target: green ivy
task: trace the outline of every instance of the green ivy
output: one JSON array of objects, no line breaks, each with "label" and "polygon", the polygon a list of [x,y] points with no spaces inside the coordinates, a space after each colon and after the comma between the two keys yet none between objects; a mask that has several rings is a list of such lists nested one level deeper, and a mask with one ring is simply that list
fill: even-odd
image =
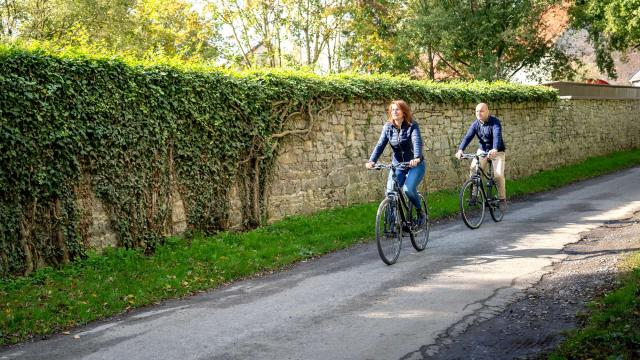
[{"label": "green ivy", "polygon": [[310,73],[283,71],[258,71],[237,73],[221,69],[175,64],[142,64],[120,59],[93,59],[83,55],[53,54],[38,50],[0,46],[0,241],[2,276],[28,273],[39,267],[67,262],[84,255],[90,222],[79,201],[93,193],[106,206],[121,246],[153,251],[171,226],[171,208],[174,194],[178,192],[185,204],[189,229],[211,233],[226,228],[228,221],[229,191],[236,181],[243,201],[243,222],[248,228],[260,225],[264,211],[265,195],[281,137],[272,135],[286,131],[288,115],[295,112],[315,114],[339,101],[402,98],[412,102],[469,103],[480,101],[505,102],[555,101],[558,95],[550,88],[521,86],[505,83],[433,83],[388,76],[366,76],[347,74],[321,77]]}]

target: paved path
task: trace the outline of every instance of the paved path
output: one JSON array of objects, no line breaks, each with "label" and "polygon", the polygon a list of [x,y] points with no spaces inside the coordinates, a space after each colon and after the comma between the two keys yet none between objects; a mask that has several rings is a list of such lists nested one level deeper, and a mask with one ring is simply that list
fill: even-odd
[{"label": "paved path", "polygon": [[512,204],[502,223],[495,223],[488,217],[480,229],[471,231],[458,220],[434,227],[427,251],[415,253],[407,240],[397,264],[389,267],[380,262],[373,242],[361,245],[301,264],[288,271],[237,284],[182,301],[174,301],[72,331],[72,336],[56,336],[48,340],[3,349],[0,353],[0,359],[375,359],[422,358],[424,350],[443,332],[456,333],[475,320],[490,317],[516,298],[521,291],[539,280],[553,262],[562,260],[562,246],[579,240],[579,233],[596,227],[607,221],[627,217],[640,208],[640,168],[635,168],[531,198],[527,201]]}]

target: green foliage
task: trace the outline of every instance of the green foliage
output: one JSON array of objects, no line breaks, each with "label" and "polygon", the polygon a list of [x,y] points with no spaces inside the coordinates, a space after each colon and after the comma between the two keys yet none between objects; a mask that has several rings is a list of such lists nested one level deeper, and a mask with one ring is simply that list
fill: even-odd
[{"label": "green foliage", "polygon": [[433,84],[386,76],[339,75],[322,77],[309,73],[280,71],[235,73],[201,66],[167,65],[144,66],[115,59],[92,59],[76,56],[50,56],[42,52],[0,47],[0,163],[0,246],[2,250],[2,275],[28,273],[47,264],[61,264],[83,255],[91,221],[81,210],[90,207],[94,195],[106,206],[121,246],[152,251],[170,230],[174,196],[178,193],[185,204],[189,228],[210,233],[224,229],[227,223],[229,195],[233,182],[238,181],[243,203],[243,221],[248,228],[259,225],[264,215],[265,193],[280,137],[271,136],[287,129],[286,118],[291,112],[316,113],[337,101],[402,98],[410,101],[467,103],[480,101],[509,102],[554,101],[556,92],[546,87],[527,87],[501,83],[467,83]]},{"label": "green foliage", "polygon": [[570,332],[567,339],[548,359],[636,359],[640,357],[640,253],[635,253],[626,261],[630,271],[621,278],[621,286],[612,292],[590,303],[590,313],[584,327]]},{"label": "green foliage", "polygon": [[[109,249],[102,255],[91,254],[86,258],[58,269],[46,268],[38,270],[30,275],[0,280],[0,315],[0,345],[15,343],[37,335],[51,334],[74,326],[167,299],[188,295],[262,272],[280,269],[295,262],[349,246],[374,236],[374,225],[377,202],[323,211],[310,216],[295,216],[255,230],[242,233],[222,232],[208,238],[199,233],[187,238],[169,237],[164,244],[158,246],[153,256],[144,256],[140,250]],[[556,171],[545,171],[530,177],[508,183],[509,196],[526,194],[556,188],[578,180],[615,170],[640,164],[640,149],[590,159],[582,163],[564,167]],[[430,215],[433,220],[454,215],[458,212],[458,188],[429,194],[428,199]],[[631,267],[638,267],[640,256]]]},{"label": "green foliage", "polygon": [[212,11],[207,18],[193,10],[191,2],[180,0],[98,0],[90,1],[68,0],[25,0],[23,1],[6,1],[0,4],[0,13],[3,21],[0,27],[0,40],[44,43],[57,48],[82,48],[87,51],[108,54],[121,54],[143,59],[153,59],[167,57],[175,57],[185,60],[204,62],[216,61],[221,51],[219,25],[216,14]]},{"label": "green foliage", "polygon": [[616,77],[613,59],[611,55],[614,51],[625,51],[640,48],[640,0],[579,0],[570,8],[571,23],[574,28],[588,30],[589,38],[596,50],[596,59],[599,69],[608,73],[610,77]]},{"label": "green foliage", "polygon": [[339,58],[340,49],[336,49],[339,35],[345,18],[345,5],[348,1],[342,0],[286,0],[282,2],[287,9],[287,13],[282,15],[286,18],[287,29],[293,41],[300,49],[301,54],[300,59],[301,63],[308,66],[316,66],[322,53],[326,53],[328,72],[335,72],[334,67],[340,67],[340,63],[343,59]]},{"label": "green foliage", "polygon": [[415,43],[422,47],[422,51],[431,57],[427,66],[433,75],[431,68],[438,68],[439,72],[460,79],[493,80],[509,80],[519,69],[535,67],[548,58],[557,58],[558,53],[552,51],[553,43],[544,39],[543,34],[545,30],[541,18],[543,13],[553,1],[545,0],[501,1],[492,0],[468,2],[460,1],[415,0],[411,2],[414,15],[410,22]]},{"label": "green foliage", "polygon": [[417,61],[417,54],[414,47],[408,45],[404,36],[406,33],[404,25],[406,1],[393,0],[376,0],[363,2],[354,2],[346,8],[349,15],[345,30],[349,33],[344,46],[344,53],[348,60],[350,69],[367,73],[385,72],[398,74],[407,73]]},{"label": "green foliage", "polygon": [[[541,37],[545,30],[540,16],[550,5],[559,2],[551,0],[528,0],[514,1],[494,0],[472,1],[398,0],[372,0],[364,1],[330,0],[193,1],[183,0],[46,0],[0,1],[0,42],[17,41],[42,44],[56,48],[80,48],[93,53],[115,54],[150,60],[173,58],[205,64],[222,64],[243,69],[265,67],[304,67],[333,74],[347,69],[364,73],[388,72],[394,74],[408,74],[423,66],[431,79],[453,78],[483,80],[507,79],[522,66],[534,69],[551,67],[552,73],[569,79],[575,72],[573,68],[574,56],[559,51]],[[626,38],[636,39],[638,25],[633,16],[638,0],[607,0],[614,12],[622,21],[608,21],[606,27]],[[594,34],[603,29],[595,28]]]},{"label": "green foliage", "polygon": [[[265,125],[271,118],[267,116],[270,103],[249,80],[214,71],[205,73],[180,71],[169,67],[146,68],[129,66],[117,60],[90,60],[48,57],[41,54],[6,49],[2,55],[0,107],[3,111],[0,138],[2,169],[0,176],[3,226],[0,243],[8,256],[3,265],[3,273],[28,272],[44,264],[56,264],[81,255],[87,229],[81,229],[82,217],[76,204],[93,193],[104,202],[113,219],[112,226],[119,236],[120,245],[128,248],[141,247],[151,251],[169,228],[173,193],[178,190],[186,205],[190,227],[210,232],[222,229],[226,223],[229,185],[237,171],[239,157],[248,152],[252,139],[261,128],[246,119]],[[246,107],[242,99],[252,99]]]}]

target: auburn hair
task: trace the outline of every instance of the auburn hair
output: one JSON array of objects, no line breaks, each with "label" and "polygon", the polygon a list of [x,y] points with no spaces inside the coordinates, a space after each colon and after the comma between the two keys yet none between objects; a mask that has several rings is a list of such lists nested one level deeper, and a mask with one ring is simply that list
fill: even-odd
[{"label": "auburn hair", "polygon": [[406,125],[411,125],[412,121],[412,114],[411,110],[409,106],[405,101],[401,100],[393,100],[389,105],[387,111],[388,119],[387,121],[391,123],[393,122],[393,119],[391,115],[391,109],[393,105],[395,105],[402,111],[403,115],[403,123],[408,124]]}]

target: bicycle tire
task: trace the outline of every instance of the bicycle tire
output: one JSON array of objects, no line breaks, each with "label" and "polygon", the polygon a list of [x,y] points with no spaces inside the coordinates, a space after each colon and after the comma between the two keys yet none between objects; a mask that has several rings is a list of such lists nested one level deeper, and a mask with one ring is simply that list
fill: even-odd
[{"label": "bicycle tire", "polygon": [[376,217],[376,241],[379,255],[384,263],[388,265],[394,264],[397,260],[400,253],[402,241],[402,228],[398,210],[390,199],[386,198],[379,205]]},{"label": "bicycle tire", "polygon": [[494,222],[501,222],[504,216],[504,212],[500,209],[500,205],[499,200],[497,196],[497,190],[496,185],[492,185],[487,187],[487,195],[489,203],[489,208],[490,214]]},{"label": "bicycle tire", "polygon": [[[472,229],[477,229],[481,225],[485,215],[485,199],[483,191],[478,187],[475,180],[469,178],[463,185],[460,191],[459,201],[461,216],[466,226]],[[475,186],[475,202],[472,195]]]},{"label": "bicycle tire", "polygon": [[[422,194],[418,194],[420,199],[421,206],[425,213],[425,222],[419,227],[412,227],[412,230],[410,232],[410,238],[413,246],[415,250],[419,252],[424,250],[428,242],[430,233],[430,229],[429,214],[427,204]],[[417,219],[417,213],[414,208],[411,215],[413,219]]]}]

